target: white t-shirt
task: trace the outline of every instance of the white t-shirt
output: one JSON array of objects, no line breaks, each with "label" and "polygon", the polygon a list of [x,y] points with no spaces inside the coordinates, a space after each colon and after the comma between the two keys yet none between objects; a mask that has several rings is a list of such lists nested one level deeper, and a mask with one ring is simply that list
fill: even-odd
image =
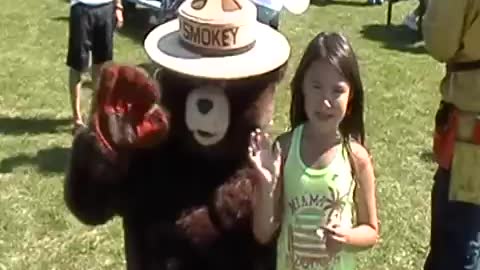
[{"label": "white t-shirt", "polygon": [[114,0],[72,0],[70,1],[72,6],[78,3],[82,3],[86,5],[90,5],[92,6],[104,4],[112,2]]}]

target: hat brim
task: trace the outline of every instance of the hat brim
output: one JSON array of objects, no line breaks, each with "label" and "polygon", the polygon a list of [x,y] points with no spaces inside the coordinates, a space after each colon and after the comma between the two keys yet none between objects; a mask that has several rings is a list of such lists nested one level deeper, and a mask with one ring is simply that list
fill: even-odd
[{"label": "hat brim", "polygon": [[277,68],[286,63],[290,55],[290,46],[286,38],[279,32],[264,24],[259,23],[255,26],[256,36],[256,41],[254,47],[243,53],[237,55],[216,57],[207,57],[191,51],[185,48],[181,43],[179,32],[179,21],[176,19],[156,27],[148,34],[144,42],[144,47],[149,58],[155,63],[163,67],[183,74],[201,78],[222,79],[237,79],[249,77],[269,72]]}]

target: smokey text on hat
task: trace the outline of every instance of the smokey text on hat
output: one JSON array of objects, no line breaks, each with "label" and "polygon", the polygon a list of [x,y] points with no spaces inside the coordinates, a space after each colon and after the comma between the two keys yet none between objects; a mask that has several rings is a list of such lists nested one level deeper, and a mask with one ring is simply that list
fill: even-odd
[{"label": "smokey text on hat", "polygon": [[202,47],[213,48],[226,48],[235,47],[237,43],[237,34],[240,27],[234,26],[229,26],[213,27],[210,25],[199,24],[188,20],[180,20],[180,27],[183,39],[192,44],[202,45]]}]

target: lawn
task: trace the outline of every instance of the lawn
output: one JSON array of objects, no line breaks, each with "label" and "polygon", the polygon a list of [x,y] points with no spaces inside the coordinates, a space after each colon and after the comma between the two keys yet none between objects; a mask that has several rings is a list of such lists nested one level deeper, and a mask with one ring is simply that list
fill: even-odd
[{"label": "lawn", "polygon": [[[63,62],[66,56],[69,5],[66,0],[8,0],[2,2],[0,13],[0,63],[4,64],[0,71],[0,270],[71,269],[122,269],[124,263],[122,232],[118,218],[103,226],[93,228],[82,225],[66,209],[62,199],[62,181],[71,141],[70,108],[67,89],[67,70]],[[366,122],[369,148],[373,153],[378,181],[378,195],[381,224],[381,243],[375,248],[360,255],[361,269],[404,270],[421,269],[428,246],[429,224],[429,193],[434,166],[430,159],[432,121],[438,98],[437,86],[443,72],[442,66],[431,59],[422,48],[421,44],[412,44],[413,33],[397,25],[388,30],[385,25],[386,6],[364,6],[362,0],[350,0],[324,5],[313,5],[305,15],[297,17],[287,15],[283,17],[281,29],[292,43],[293,51],[290,71],[278,94],[275,121],[277,130],[286,128],[289,98],[287,83],[307,41],[319,31],[341,31],[347,34],[358,54],[366,92]],[[115,52],[118,61],[140,63],[148,60],[141,46],[142,30],[134,26],[117,33]],[[395,5],[393,23],[399,24],[405,14],[413,8],[417,1],[407,1]]]}]

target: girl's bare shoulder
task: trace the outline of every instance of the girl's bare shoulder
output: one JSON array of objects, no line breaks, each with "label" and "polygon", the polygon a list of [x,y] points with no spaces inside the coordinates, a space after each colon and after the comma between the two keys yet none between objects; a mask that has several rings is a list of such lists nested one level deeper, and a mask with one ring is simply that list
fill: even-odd
[{"label": "girl's bare shoulder", "polygon": [[359,143],[355,141],[351,141],[350,144],[352,151],[352,152],[357,160],[358,159],[360,161],[370,160],[371,158],[371,156],[367,149],[362,145]]},{"label": "girl's bare shoulder", "polygon": [[361,171],[369,171],[373,170],[372,160],[372,156],[364,146],[357,142],[351,142],[350,144],[351,146],[353,157],[355,161],[357,168]]}]

